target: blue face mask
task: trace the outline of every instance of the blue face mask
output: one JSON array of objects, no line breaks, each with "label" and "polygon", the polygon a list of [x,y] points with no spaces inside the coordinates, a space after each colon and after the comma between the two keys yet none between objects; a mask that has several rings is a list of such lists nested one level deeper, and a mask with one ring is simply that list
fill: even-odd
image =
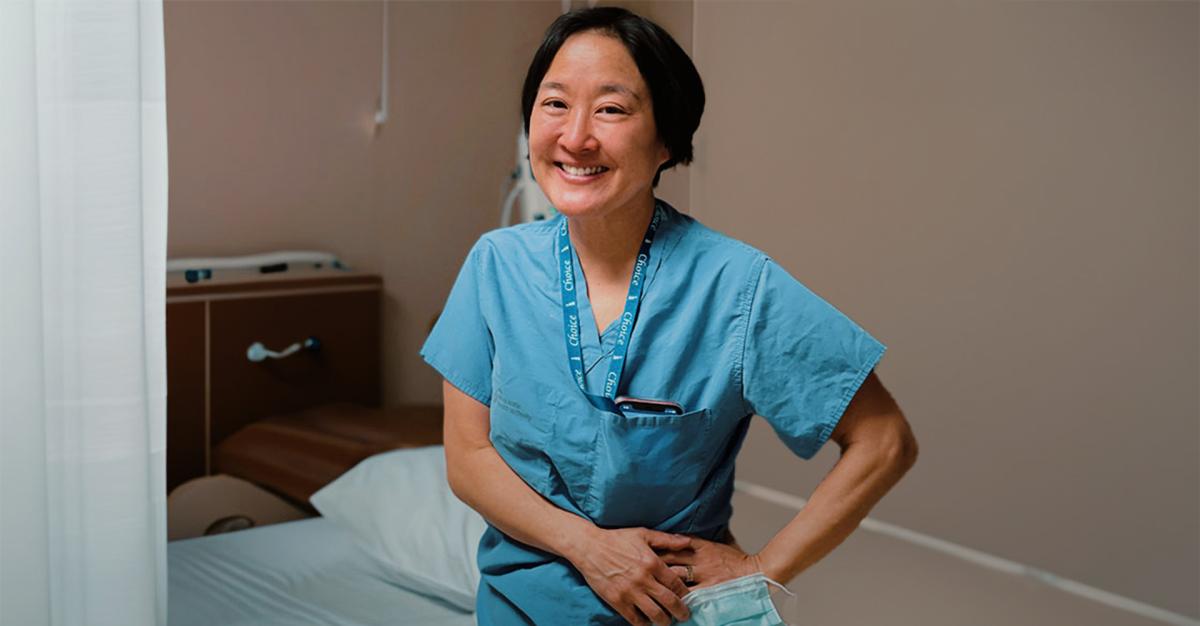
[{"label": "blue face mask", "polygon": [[692,614],[688,621],[680,623],[680,626],[786,626],[771,600],[768,585],[775,585],[790,595],[794,595],[780,584],[760,572],[687,593],[682,599]]}]

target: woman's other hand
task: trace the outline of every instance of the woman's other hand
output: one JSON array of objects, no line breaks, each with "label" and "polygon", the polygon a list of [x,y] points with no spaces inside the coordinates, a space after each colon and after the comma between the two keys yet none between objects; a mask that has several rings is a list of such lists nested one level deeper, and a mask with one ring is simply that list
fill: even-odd
[{"label": "woman's other hand", "polygon": [[660,557],[677,575],[686,580],[688,566],[691,566],[693,586],[688,591],[711,586],[722,582],[763,571],[757,555],[746,554],[737,546],[691,537],[691,549],[666,551]]},{"label": "woman's other hand", "polygon": [[631,624],[641,626],[652,623],[658,626],[670,626],[672,619],[685,622],[690,616],[690,612],[680,598],[689,591],[679,573],[672,571],[655,551],[686,551],[695,539],[644,528],[597,529],[584,548],[571,559],[572,564],[579,570],[592,590]]}]

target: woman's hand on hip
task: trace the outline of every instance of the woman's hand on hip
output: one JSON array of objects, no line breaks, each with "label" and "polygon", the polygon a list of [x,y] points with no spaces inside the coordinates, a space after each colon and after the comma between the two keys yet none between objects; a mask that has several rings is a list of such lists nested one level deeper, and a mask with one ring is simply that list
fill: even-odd
[{"label": "woman's hand on hip", "polygon": [[690,612],[680,598],[689,591],[679,574],[667,566],[655,551],[686,551],[693,540],[686,536],[671,534],[644,528],[611,529],[597,529],[584,548],[572,557],[571,562],[583,576],[591,589],[631,624],[642,626],[652,623],[658,626],[670,626],[672,618],[683,622],[690,617]]},{"label": "woman's hand on hip", "polygon": [[739,547],[692,537],[692,548],[687,550],[672,550],[661,555],[661,559],[678,575],[687,581],[689,565],[691,570],[691,590],[715,585],[721,582],[760,572],[762,568],[758,556],[745,553]]}]

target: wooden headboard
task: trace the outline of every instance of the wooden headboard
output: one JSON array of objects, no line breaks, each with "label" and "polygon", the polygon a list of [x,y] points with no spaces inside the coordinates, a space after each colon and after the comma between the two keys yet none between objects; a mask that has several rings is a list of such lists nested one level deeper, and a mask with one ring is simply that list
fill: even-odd
[{"label": "wooden headboard", "polygon": [[[377,275],[331,270],[270,274],[219,272],[215,278],[192,284],[173,274],[167,283],[167,491],[188,480],[211,473],[212,448],[240,428],[259,419],[342,401],[377,409],[381,402],[381,278]],[[304,350],[285,358],[252,362],[246,353],[252,343],[259,342],[275,352],[311,337],[319,340],[319,350]]]}]

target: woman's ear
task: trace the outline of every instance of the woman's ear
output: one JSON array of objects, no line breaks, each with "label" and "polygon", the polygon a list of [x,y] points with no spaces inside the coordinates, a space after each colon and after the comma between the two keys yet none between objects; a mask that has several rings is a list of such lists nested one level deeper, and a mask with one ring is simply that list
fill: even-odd
[{"label": "woman's ear", "polygon": [[661,168],[663,164],[670,160],[671,156],[669,150],[660,139],[659,144],[658,161],[658,167]]}]

